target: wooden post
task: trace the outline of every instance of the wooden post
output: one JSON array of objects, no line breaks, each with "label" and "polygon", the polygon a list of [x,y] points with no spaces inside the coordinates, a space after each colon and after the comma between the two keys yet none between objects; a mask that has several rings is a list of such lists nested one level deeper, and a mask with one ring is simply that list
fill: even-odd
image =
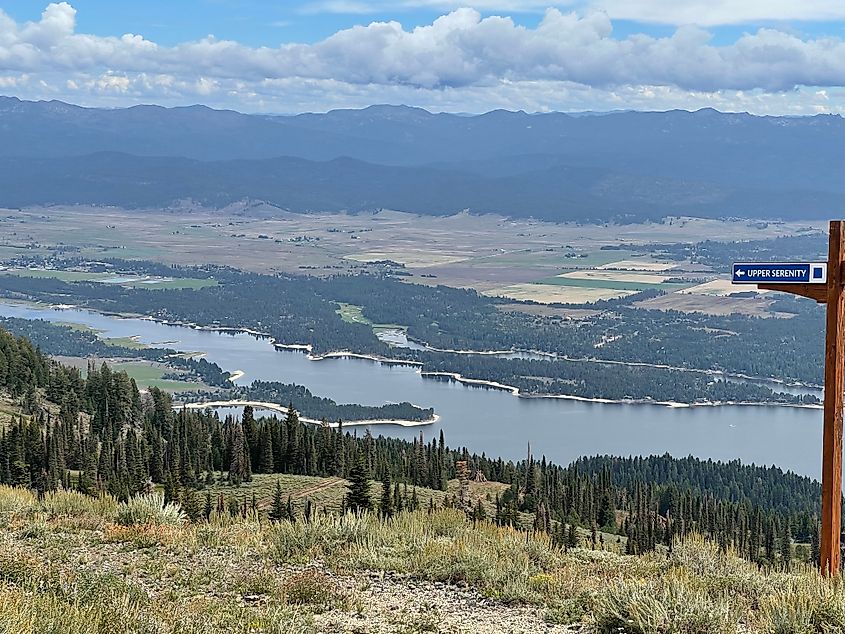
[{"label": "wooden post", "polygon": [[840,566],[843,426],[843,394],[845,390],[845,295],[843,291],[843,259],[845,255],[845,234],[842,221],[831,221],[830,226],[827,294],[824,394],[824,418],[822,464],[822,520],[820,546],[820,565],[822,573],[837,576]]},{"label": "wooden post", "polygon": [[845,392],[845,295],[843,288],[845,277],[845,221],[831,221],[829,231],[829,254],[827,266],[827,285],[815,284],[757,284],[760,289],[786,292],[810,298],[820,303],[826,303],[826,326],[824,392],[824,416],[822,462],[822,516],[820,542],[820,567],[823,574],[834,576],[839,574],[840,562],[843,438],[843,396]]}]

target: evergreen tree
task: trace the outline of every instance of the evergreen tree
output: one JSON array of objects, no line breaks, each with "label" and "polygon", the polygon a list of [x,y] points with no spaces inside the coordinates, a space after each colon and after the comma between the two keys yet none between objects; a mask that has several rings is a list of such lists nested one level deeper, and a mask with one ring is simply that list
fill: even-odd
[{"label": "evergreen tree", "polygon": [[259,473],[273,473],[274,467],[273,447],[271,431],[269,425],[267,424],[262,426],[259,436],[258,458],[257,469]]},{"label": "evergreen tree", "polygon": [[231,460],[229,468],[229,482],[236,486],[251,480],[251,473],[249,449],[244,436],[244,429],[242,423],[235,421],[232,425],[231,456]]},{"label": "evergreen tree", "polygon": [[348,492],[346,496],[346,505],[348,509],[357,512],[363,511],[371,509],[371,503],[369,491],[369,474],[365,463],[364,456],[359,454],[358,458],[350,471],[349,478]]},{"label": "evergreen tree", "polygon": [[570,548],[574,548],[578,546],[578,539],[575,525],[571,522],[569,525],[567,537],[567,546]]},{"label": "evergreen tree", "polygon": [[210,492],[206,492],[204,506],[203,511],[203,515],[206,520],[210,520],[213,509],[212,501],[212,497]]},{"label": "evergreen tree", "polygon": [[382,490],[380,506],[379,510],[383,518],[391,518],[394,512],[393,501],[393,491],[391,485],[390,475],[388,470],[386,470],[382,481]]},{"label": "evergreen tree", "polygon": [[780,557],[782,566],[786,569],[790,567],[792,559],[792,538],[791,529],[789,523],[786,523],[783,529],[780,540]]},{"label": "evergreen tree", "polygon": [[286,517],[286,508],[283,501],[281,485],[279,479],[276,482],[269,519],[273,521],[280,521]]}]

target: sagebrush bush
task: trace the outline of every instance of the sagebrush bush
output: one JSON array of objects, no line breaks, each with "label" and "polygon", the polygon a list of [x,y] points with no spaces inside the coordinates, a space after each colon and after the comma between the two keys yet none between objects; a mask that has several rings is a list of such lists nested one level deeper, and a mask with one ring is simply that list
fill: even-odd
[{"label": "sagebrush bush", "polygon": [[318,610],[328,610],[341,604],[346,600],[346,595],[335,581],[323,572],[314,568],[310,568],[289,578],[283,583],[281,588],[286,602],[292,605],[307,605]]},{"label": "sagebrush bush", "polygon": [[22,519],[30,515],[37,507],[37,500],[33,493],[26,489],[4,485],[0,485],[0,523],[7,524],[13,520]]},{"label": "sagebrush bush", "polygon": [[165,503],[164,496],[160,493],[155,492],[147,494],[138,495],[131,498],[126,502],[117,505],[116,518],[118,523],[125,526],[152,525],[178,526],[184,523],[187,518],[177,503],[173,502]]},{"label": "sagebrush bush", "polygon": [[98,497],[95,497],[71,490],[61,490],[45,493],[41,502],[41,508],[50,518],[61,517],[78,517],[87,515],[101,518],[107,521],[114,520],[117,509],[117,502],[113,497],[103,494]]},{"label": "sagebrush bush", "polygon": [[725,597],[714,598],[696,584],[690,584],[688,578],[671,575],[666,577],[641,581],[630,580],[617,582],[598,597],[595,608],[595,618],[598,629],[603,632],[624,632],[632,634],[732,634],[737,632],[741,614]]}]

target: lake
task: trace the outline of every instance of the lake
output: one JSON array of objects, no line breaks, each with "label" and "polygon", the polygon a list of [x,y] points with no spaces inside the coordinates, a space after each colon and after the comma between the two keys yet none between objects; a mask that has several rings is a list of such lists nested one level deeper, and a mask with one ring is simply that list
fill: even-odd
[{"label": "lake", "polygon": [[442,430],[450,447],[465,446],[476,452],[513,459],[525,457],[529,441],[535,457],[544,456],[563,465],[582,455],[609,454],[626,456],[669,453],[678,457],[691,455],[722,460],[740,459],[744,462],[776,466],[816,478],[820,477],[822,414],[821,410],[775,406],[730,406],[679,408],[639,404],[607,404],[551,399],[522,399],[496,389],[466,386],[456,382],[422,377],[418,368],[383,364],[367,360],[342,358],[311,361],[303,352],[278,350],[268,340],[241,333],[230,334],[162,324],[146,319],[108,316],[86,310],[46,308],[0,303],[0,316],[84,324],[102,332],[103,337],[137,336],[140,342],[185,351],[201,351],[226,371],[244,370],[245,375],[236,382],[245,385],[256,379],[296,383],[308,387],[315,395],[329,397],[340,403],[379,404],[406,401],[425,407],[433,407],[441,419],[435,424],[411,429],[386,424],[370,426],[372,433],[409,439],[421,432],[428,441]]}]

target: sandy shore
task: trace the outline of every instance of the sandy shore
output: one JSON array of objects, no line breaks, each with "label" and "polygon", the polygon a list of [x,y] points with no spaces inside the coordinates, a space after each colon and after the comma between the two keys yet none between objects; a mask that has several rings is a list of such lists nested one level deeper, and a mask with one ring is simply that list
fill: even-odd
[{"label": "sandy shore", "polygon": [[673,401],[657,401],[650,399],[609,399],[582,397],[574,395],[556,394],[524,394],[516,387],[492,381],[468,378],[458,373],[444,372],[423,372],[419,373],[424,377],[446,377],[466,385],[476,385],[509,392],[518,398],[533,399],[555,399],[607,404],[634,405],[656,405],[676,408],[709,407],[730,405],[735,406],[768,406],[791,407],[823,410],[822,404],[801,404],[770,402],[703,401],[705,402],[686,403]]},{"label": "sandy shore", "polygon": [[[173,404],[175,409],[199,409],[229,407],[242,407],[249,406],[259,409],[266,409],[279,412],[286,415],[290,408],[271,402],[241,400],[230,400],[226,401],[210,401],[199,403]],[[343,427],[354,426],[388,424],[409,427],[426,426],[439,422],[440,418],[436,413],[432,418],[420,421],[397,419],[371,419],[343,421]],[[300,416],[299,420],[305,423],[316,425],[326,425],[333,428],[339,427],[337,422],[325,422]]]}]

